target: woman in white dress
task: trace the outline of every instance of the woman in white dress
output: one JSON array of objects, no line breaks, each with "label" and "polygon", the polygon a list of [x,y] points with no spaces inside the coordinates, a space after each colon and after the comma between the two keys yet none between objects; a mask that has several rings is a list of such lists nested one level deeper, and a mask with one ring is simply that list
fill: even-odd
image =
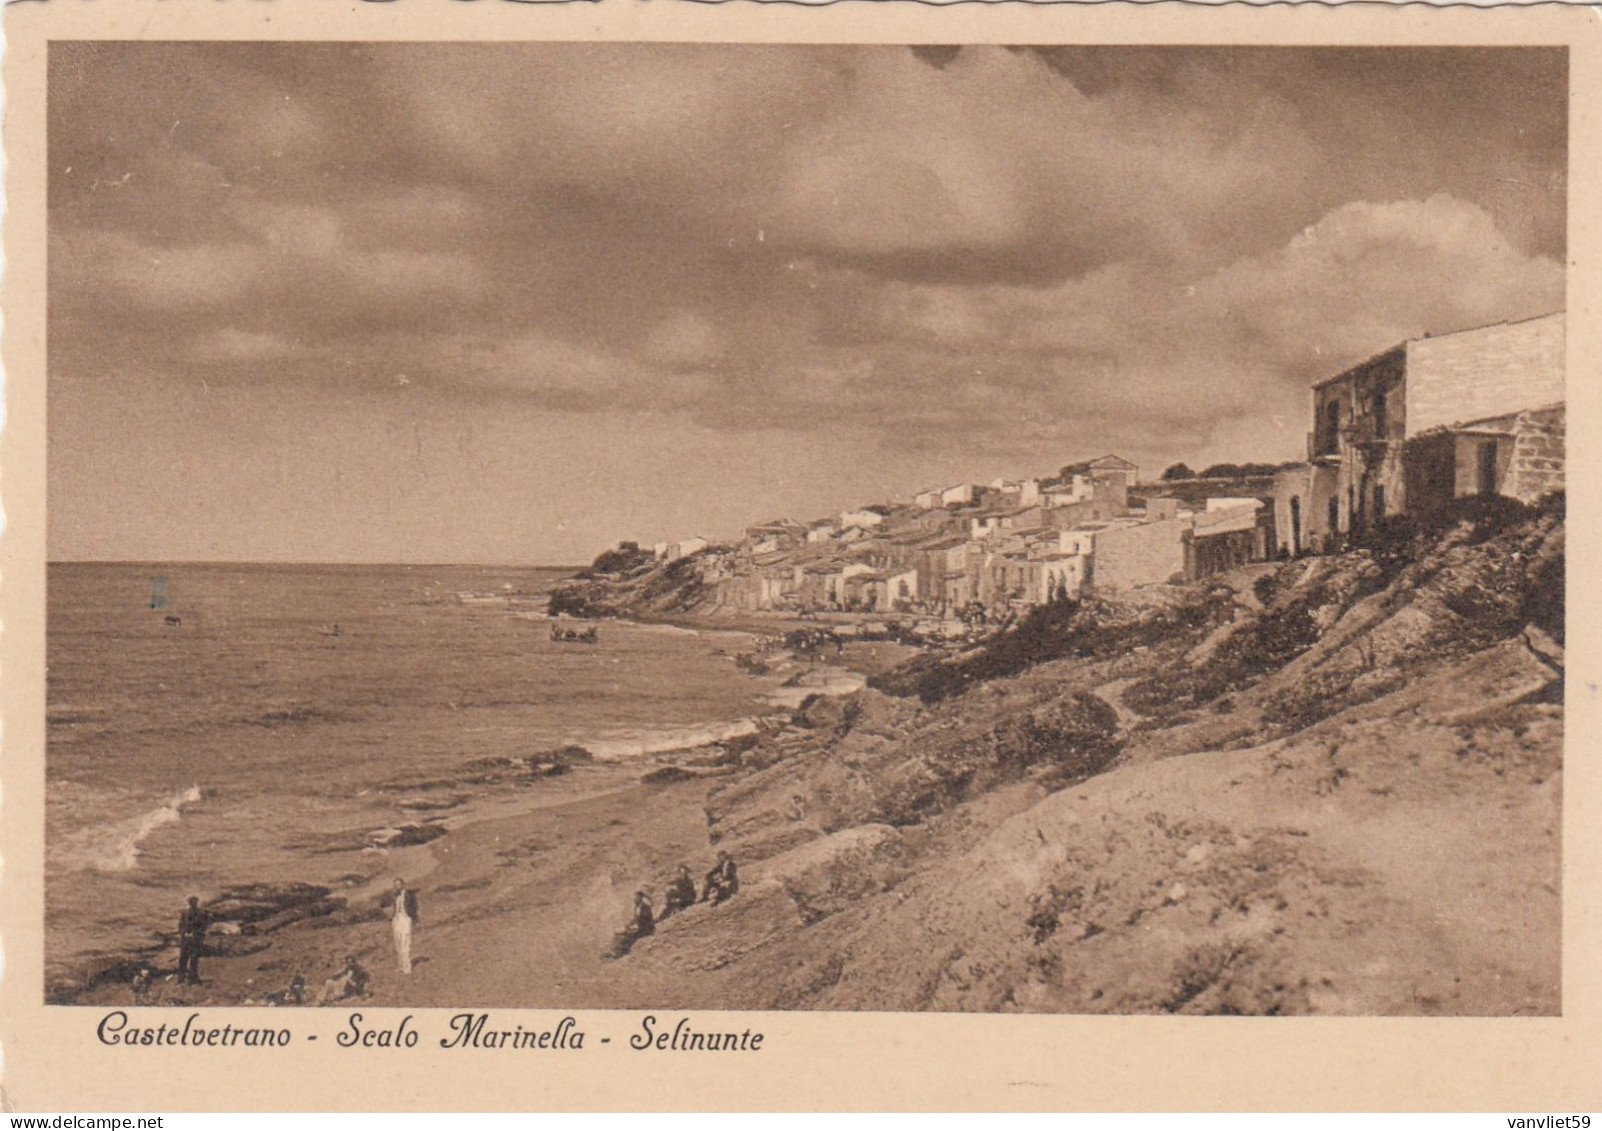
[{"label": "woman in white dress", "polygon": [[399,969],[404,974],[412,973],[411,945],[413,933],[418,917],[416,893],[406,887],[403,879],[395,878],[394,885],[392,914],[392,930]]}]

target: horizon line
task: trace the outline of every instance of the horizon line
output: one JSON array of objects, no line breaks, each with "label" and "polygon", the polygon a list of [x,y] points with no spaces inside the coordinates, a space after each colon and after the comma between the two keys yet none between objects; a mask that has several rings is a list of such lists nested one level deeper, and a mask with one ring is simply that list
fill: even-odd
[{"label": "horizon line", "polygon": [[242,565],[265,566],[348,566],[352,567],[373,566],[416,568],[452,568],[473,567],[556,570],[579,570],[587,568],[590,563],[569,563],[547,564],[522,562],[470,561],[415,561],[328,559],[254,559],[128,558],[47,558],[45,565],[191,565],[214,566]]}]

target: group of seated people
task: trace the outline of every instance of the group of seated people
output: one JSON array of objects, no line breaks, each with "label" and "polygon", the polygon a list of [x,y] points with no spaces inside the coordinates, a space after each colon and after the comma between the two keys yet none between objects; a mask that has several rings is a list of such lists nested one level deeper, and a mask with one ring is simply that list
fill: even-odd
[{"label": "group of seated people", "polygon": [[634,892],[634,906],[631,920],[614,938],[613,946],[606,958],[622,958],[639,939],[654,934],[655,924],[700,901],[715,906],[733,897],[738,889],[737,866],[726,851],[720,851],[714,866],[706,875],[698,901],[696,885],[688,866],[681,863],[676,877],[668,884],[660,917],[656,915],[648,894],[643,890]]}]

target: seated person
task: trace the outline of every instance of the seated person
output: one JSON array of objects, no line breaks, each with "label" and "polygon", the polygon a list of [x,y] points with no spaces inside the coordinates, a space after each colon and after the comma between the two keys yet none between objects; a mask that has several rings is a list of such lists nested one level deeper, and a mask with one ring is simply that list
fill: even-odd
[{"label": "seated person", "polygon": [[685,909],[696,902],[696,888],[688,866],[681,864],[676,878],[671,882],[666,890],[661,918],[665,919],[676,912]]},{"label": "seated person", "polygon": [[719,851],[716,865],[706,875],[702,899],[710,902],[715,906],[733,897],[738,889],[738,880],[736,867],[732,859],[726,851]]},{"label": "seated person", "polygon": [[292,978],[287,988],[268,994],[265,999],[265,1004],[272,1006],[300,1006],[305,1003],[306,991],[306,985],[304,977],[297,972]]},{"label": "seated person", "polygon": [[612,949],[604,957],[615,959],[625,956],[638,940],[654,933],[655,918],[653,908],[645,891],[637,891],[634,896],[633,916],[629,924],[614,937]]},{"label": "seated person", "polygon": [[370,978],[368,973],[353,955],[347,957],[345,966],[339,973],[325,981],[316,1001],[317,1006],[364,995]]}]

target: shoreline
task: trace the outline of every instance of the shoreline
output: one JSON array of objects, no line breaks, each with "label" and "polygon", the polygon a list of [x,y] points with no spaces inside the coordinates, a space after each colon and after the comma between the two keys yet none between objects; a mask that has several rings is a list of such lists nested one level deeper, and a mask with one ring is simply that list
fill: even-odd
[{"label": "shoreline", "polygon": [[[355,953],[374,975],[386,959],[387,933],[372,941],[376,908],[396,875],[413,885],[425,877],[447,897],[452,914],[476,914],[460,893],[498,895],[499,877],[484,870],[484,837],[503,825],[511,830],[565,810],[605,811],[605,825],[583,831],[592,848],[608,838],[627,842],[627,830],[640,823],[637,794],[685,795],[668,821],[676,825],[689,813],[699,827],[699,845],[686,833],[677,842],[688,855],[711,853],[702,806],[707,782],[734,773],[738,752],[785,728],[808,699],[852,694],[865,686],[866,676],[917,651],[900,645],[850,642],[828,663],[813,663],[785,652],[769,674],[789,677],[765,696],[771,711],[691,728],[706,735],[703,741],[608,757],[605,739],[582,745],[583,758],[564,762],[558,750],[529,756],[523,777],[458,788],[472,791],[455,812],[407,811],[407,817],[369,835],[438,827],[428,840],[359,850],[385,853],[384,866],[351,883],[232,884],[214,902],[255,902],[239,920],[217,915],[202,964],[203,986],[184,987],[171,980],[177,953],[176,939],[165,931],[153,933],[151,944],[87,957],[76,972],[59,976],[43,987],[47,1002],[65,1005],[225,1005],[270,1004],[259,999],[288,985],[267,984],[281,971],[295,966],[314,996],[323,979],[335,973],[344,953]],[[129,982],[140,966],[149,966],[158,977],[148,1002],[134,1001]],[[697,619],[671,625],[690,631],[735,634],[757,643],[752,631]],[[607,937],[623,921],[627,883],[603,934]],[[475,875],[463,877],[464,860],[479,864]],[[528,893],[536,906],[546,897],[539,892]],[[376,988],[364,1001],[379,1004]]]}]

